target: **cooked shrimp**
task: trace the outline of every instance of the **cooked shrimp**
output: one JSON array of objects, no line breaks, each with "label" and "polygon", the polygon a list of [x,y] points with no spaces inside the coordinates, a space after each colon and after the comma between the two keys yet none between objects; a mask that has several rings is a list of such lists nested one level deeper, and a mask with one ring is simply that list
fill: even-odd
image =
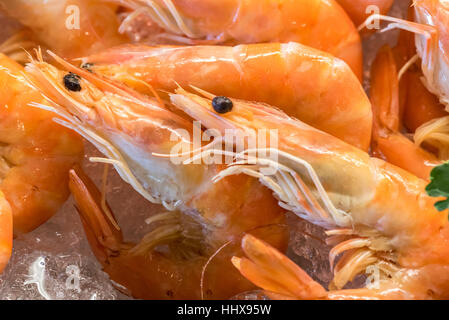
[{"label": "cooked shrimp", "polygon": [[[26,85],[23,67],[4,55],[0,54],[0,179],[0,188],[11,208],[14,221],[14,234],[18,234],[31,231],[51,217],[65,201],[69,195],[68,184],[68,172],[71,166],[81,161],[83,154],[83,143],[79,136],[53,122],[53,114],[46,111],[28,107],[31,102],[44,102],[40,94]],[[4,227],[0,225],[0,235],[4,229],[7,234],[7,221]],[[6,212],[0,219],[9,220]],[[2,204],[1,208],[7,211],[7,206]]]},{"label": "cooked shrimp", "polygon": [[[281,206],[314,223],[328,229],[328,235],[336,235],[330,242],[335,246],[331,252],[331,261],[344,252],[343,258],[336,264],[333,287],[341,288],[369,265],[378,266],[382,272],[399,268],[416,268],[436,264],[447,264],[449,232],[447,214],[437,212],[433,206],[434,200],[425,194],[426,182],[400,169],[381,160],[369,157],[366,153],[324,133],[292,119],[280,112],[267,116],[258,104],[235,101],[234,110],[221,116],[223,126],[239,126],[242,130],[278,128],[279,138],[278,147],[269,150],[279,156],[276,162],[263,155],[260,149],[247,150],[236,157],[237,161],[213,180],[217,181],[232,174],[244,173],[257,177],[274,192]],[[197,120],[206,118],[212,110],[209,94],[204,98],[179,90],[170,98],[173,104]],[[242,114],[250,113],[243,121]],[[271,174],[263,173],[270,167]]]},{"label": "cooked shrimp", "polygon": [[114,78],[141,92],[151,94],[150,89],[173,92],[177,84],[183,87],[192,85],[216,94],[265,103],[279,107],[288,114],[364,150],[368,150],[371,136],[372,119],[370,103],[360,83],[346,64],[330,55],[296,43],[280,44],[262,44],[240,45],[235,47],[217,46],[173,47],[122,46],[82,59],[91,71]]},{"label": "cooked shrimp", "polygon": [[[426,195],[424,190],[426,182],[380,159],[370,158],[368,154],[359,149],[290,117],[281,111],[259,103],[226,98],[227,109],[217,108],[217,99],[212,95],[199,89],[201,96],[179,89],[170,96],[171,105],[186,113],[176,116],[170,113],[170,121],[164,121],[166,111],[146,104],[146,100],[126,87],[119,88],[106,78],[101,78],[87,71],[76,68],[61,60],[57,60],[69,71],[77,73],[82,78],[81,85],[88,88],[95,100],[83,101],[89,95],[85,90],[82,94],[62,91],[60,80],[65,73],[39,61],[32,62],[27,69],[33,77],[30,82],[37,87],[53,102],[53,106],[39,106],[53,111],[65,118],[65,125],[78,131],[98,146],[128,181],[132,182],[137,190],[147,190],[144,186],[154,185],[150,179],[155,169],[146,163],[152,162],[156,155],[147,151],[163,135],[145,134],[152,132],[153,125],[163,123],[165,128],[183,128],[183,122],[200,121],[204,128],[218,130],[221,134],[227,130],[248,134],[251,138],[260,138],[261,131],[271,136],[268,144],[238,152],[243,143],[233,136],[229,139],[221,138],[235,148],[226,149],[225,155],[234,155],[237,161],[216,175],[212,181],[219,183],[233,175],[247,174],[256,178],[264,185],[273,191],[280,206],[315,224],[327,229],[334,247],[331,254],[331,262],[340,254],[344,253],[343,259],[336,265],[333,286],[340,288],[371,264],[377,266],[383,271],[423,267],[434,264],[444,265],[449,257],[449,248],[446,237],[449,233],[447,215],[436,210],[433,205],[435,200]],[[213,143],[194,152],[194,158],[180,163],[191,166],[191,161],[222,152],[217,144]],[[111,103],[108,92],[113,91],[116,99],[123,97],[129,102]],[[184,156],[165,150],[154,149],[150,151],[171,154],[171,159]],[[182,166],[171,166],[170,175],[187,170]],[[191,177],[181,186],[185,189],[196,182]],[[165,179],[154,187],[161,189],[171,182]],[[271,220],[258,215],[257,220],[266,223]],[[138,111],[137,103],[147,106]],[[172,165],[174,161],[168,161],[165,165]],[[136,180],[147,183],[137,185]],[[232,184],[231,190],[240,184]],[[115,108],[106,108],[110,104]],[[189,194],[185,191],[179,194]]]},{"label": "cooked shrimp", "polygon": [[[372,266],[379,269],[381,285],[389,289],[381,294],[404,292],[403,297],[420,299],[448,297],[449,271],[449,223],[446,212],[437,212],[433,205],[435,200],[428,196],[425,191],[426,181],[379,159],[371,158],[365,153],[335,138],[292,119],[280,112],[267,116],[256,103],[234,101],[235,105],[232,111],[220,116],[223,127],[237,126],[243,130],[277,127],[279,131],[278,147],[269,150],[278,155],[277,161],[262,155],[263,148],[248,150],[236,155],[237,161],[216,177],[214,181],[236,174],[244,173],[257,177],[274,192],[281,206],[312,222],[325,228],[329,236],[328,243],[334,246],[330,253],[331,266],[339,254],[343,255],[334,268],[334,277],[331,287],[339,289],[368,267]],[[179,90],[170,98],[173,104],[197,120],[206,119],[213,110],[209,94],[202,92],[205,98]],[[363,296],[382,296],[376,292],[362,290]],[[343,296],[343,292],[333,296]]]},{"label": "cooked shrimp", "polygon": [[283,43],[292,41],[301,43],[330,53],[346,62],[360,79],[362,78],[362,52],[359,34],[352,22],[341,7],[333,0],[251,0],[247,1],[233,0],[218,1],[202,0],[110,0],[110,2],[121,4],[133,11],[124,21],[121,30],[125,30],[142,14],[148,16],[151,21],[152,29],[148,31],[151,43],[160,43],[164,41],[168,43],[195,44],[221,44],[234,45],[250,43],[279,42]]},{"label": "cooked shrimp", "polygon": [[374,10],[378,13],[383,14],[387,14],[393,4],[394,0],[336,0],[345,10],[351,18],[357,27],[358,26],[363,23]]},{"label": "cooked shrimp", "polygon": [[[46,97],[56,104],[48,110],[57,111],[65,120],[57,121],[74,128],[102,151],[111,160],[100,160],[113,164],[123,178],[149,201],[163,204],[169,212],[150,218],[156,229],[145,236],[139,244],[125,244],[115,220],[101,204],[99,193],[89,179],[78,170],[71,173],[71,189],[75,197],[92,248],[105,270],[115,282],[129,290],[130,294],[137,298],[158,299],[173,299],[228,298],[254,287],[237,273],[232,272],[231,256],[239,250],[238,242],[244,232],[255,232],[280,249],[285,250],[288,232],[285,226],[273,234],[265,232],[263,226],[275,226],[284,223],[284,210],[278,206],[270,191],[253,178],[243,175],[224,180],[215,185],[211,178],[224,168],[219,164],[198,164],[182,165],[156,154],[169,154],[172,149],[181,144],[181,151],[194,145],[190,138],[194,131],[190,120],[175,114],[156,100],[149,99],[123,86],[85,70],[76,68],[59,59],[67,71],[61,71],[41,61],[35,61],[26,68],[35,77],[30,79],[32,85],[40,88]],[[79,91],[63,86],[63,80],[69,70],[79,75]],[[173,138],[180,138],[177,143]]]},{"label": "cooked shrimp", "polygon": [[69,58],[73,58],[81,56],[126,42],[126,37],[119,34],[117,30],[119,26],[115,10],[116,6],[95,0],[0,0],[0,8],[3,8],[6,13],[18,20],[32,31],[38,40],[62,56]]}]

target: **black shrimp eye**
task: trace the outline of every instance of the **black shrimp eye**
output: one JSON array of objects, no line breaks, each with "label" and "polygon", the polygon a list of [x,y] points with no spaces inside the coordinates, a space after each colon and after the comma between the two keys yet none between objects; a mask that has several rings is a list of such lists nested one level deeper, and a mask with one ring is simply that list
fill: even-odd
[{"label": "black shrimp eye", "polygon": [[77,92],[81,91],[80,79],[81,79],[78,75],[71,73],[69,73],[65,75],[63,79],[64,83],[64,85],[68,90],[72,91]]},{"label": "black shrimp eye", "polygon": [[229,98],[222,96],[217,96],[219,97],[215,97],[212,101],[212,105],[214,109],[217,113],[223,114],[231,111],[233,107],[233,103]]}]

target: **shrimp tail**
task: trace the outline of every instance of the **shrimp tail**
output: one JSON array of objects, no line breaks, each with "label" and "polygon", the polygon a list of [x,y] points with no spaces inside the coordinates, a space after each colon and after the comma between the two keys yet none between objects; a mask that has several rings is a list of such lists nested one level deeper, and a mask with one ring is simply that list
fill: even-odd
[{"label": "shrimp tail", "polygon": [[264,289],[269,297],[275,299],[302,299],[306,300],[322,298],[326,296],[326,291],[322,286],[307,275],[307,273],[281,253],[263,241],[247,233],[242,240],[242,247],[244,252],[248,258],[244,258],[233,257],[232,262],[242,275],[258,286]]},{"label": "shrimp tail", "polygon": [[81,219],[88,240],[94,254],[102,264],[108,262],[108,256],[120,250],[121,245],[123,238],[121,231],[116,226],[115,219],[110,209],[107,215],[101,205],[101,194],[91,179],[83,172],[81,168],[77,166],[69,172],[70,177],[69,186],[76,203],[76,207]]}]

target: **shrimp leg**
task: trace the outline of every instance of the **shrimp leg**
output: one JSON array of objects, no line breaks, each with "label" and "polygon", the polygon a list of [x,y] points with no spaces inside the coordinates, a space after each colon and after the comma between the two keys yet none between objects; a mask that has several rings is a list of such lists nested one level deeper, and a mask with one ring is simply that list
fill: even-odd
[{"label": "shrimp leg", "polygon": [[373,143],[372,149],[375,155],[382,158],[391,163],[411,172],[424,179],[430,178],[430,171],[441,162],[435,156],[416,145],[400,133],[401,127],[400,119],[399,92],[399,87],[395,62],[392,51],[389,47],[384,47],[380,51],[372,66],[370,95],[374,114]]}]

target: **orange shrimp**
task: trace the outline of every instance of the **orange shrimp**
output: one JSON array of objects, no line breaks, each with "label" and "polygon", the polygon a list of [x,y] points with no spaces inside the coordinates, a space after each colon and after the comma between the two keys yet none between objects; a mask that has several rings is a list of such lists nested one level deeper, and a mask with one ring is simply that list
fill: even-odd
[{"label": "orange shrimp", "polygon": [[[332,265],[338,255],[343,254],[342,259],[335,266],[332,287],[341,288],[369,266],[378,267],[381,280],[387,281],[393,272],[398,281],[408,282],[408,274],[422,267],[424,280],[426,276],[435,277],[434,283],[423,283],[430,286],[415,294],[420,297],[427,295],[442,295],[446,292],[449,275],[448,261],[449,224],[447,214],[437,212],[433,205],[435,200],[428,196],[425,191],[426,182],[394,166],[377,159],[371,158],[365,153],[287,116],[280,112],[268,117],[259,111],[261,107],[254,103],[235,101],[234,110],[222,116],[224,126],[243,126],[242,130],[278,127],[280,140],[277,147],[270,150],[278,155],[278,159],[274,161],[259,153],[265,149],[247,150],[236,157],[237,161],[216,177],[215,182],[234,174],[244,173],[257,177],[275,193],[282,207],[291,210],[299,216],[325,228],[331,237],[328,242],[334,246],[329,257]],[[170,98],[173,104],[198,120],[206,118],[207,111],[212,112],[211,95],[204,93],[205,98],[179,90]],[[251,121],[242,121],[242,115],[251,111]],[[276,169],[275,173],[263,174],[267,168]],[[440,280],[436,279],[445,271]]]},{"label": "orange shrimp", "polygon": [[[111,160],[102,160],[114,164],[125,179],[149,198],[157,195],[159,199],[175,201],[190,198],[190,192],[207,192],[202,195],[207,199],[210,191],[210,175],[199,178],[207,187],[199,187],[198,182],[190,176],[183,180],[176,179],[176,186],[185,192],[170,192],[174,179],[161,178],[156,183],[150,178],[168,166],[161,174],[181,177],[189,170],[209,170],[218,189],[223,187],[220,183],[228,184],[228,178],[235,175],[239,178],[244,174],[256,178],[273,192],[281,207],[293,212],[300,217],[325,228],[331,237],[328,242],[334,246],[331,252],[331,262],[342,253],[342,258],[335,267],[333,286],[339,289],[369,266],[379,267],[382,280],[388,281],[390,275],[397,270],[407,273],[420,268],[443,272],[449,261],[449,222],[446,214],[435,209],[434,200],[425,193],[426,181],[379,159],[371,158],[367,153],[340,140],[290,117],[281,111],[259,103],[227,98],[220,98],[199,89],[200,95],[189,93],[180,88],[170,95],[170,106],[156,106],[136,92],[85,70],[79,69],[58,58],[65,69],[81,76],[80,85],[85,88],[81,93],[68,91],[63,88],[60,80],[66,73],[40,61],[34,61],[26,67],[31,77],[29,81],[43,92],[53,104],[49,106],[39,105],[65,118],[64,124],[81,133],[98,147]],[[231,143],[231,148],[220,151],[220,145],[214,142],[189,154],[195,157],[184,159],[186,153],[172,152],[173,144],[163,132],[168,129],[183,128],[187,131],[193,120],[200,121],[203,128],[218,131],[218,142]],[[227,129],[257,140],[268,133],[270,138],[266,143],[252,148],[233,136],[226,138]],[[427,274],[433,276],[433,283],[424,294],[440,294],[448,274]],[[205,163],[211,154],[228,155],[235,160],[226,168]],[[247,216],[253,227],[280,220],[263,218],[259,214]],[[240,183],[229,183],[229,189],[240,187]],[[242,214],[236,214],[238,224],[242,223]],[[169,112],[173,106],[184,113]],[[173,160],[179,157],[184,160],[177,164]],[[163,157],[160,153],[170,154],[170,159]],[[159,127],[157,135],[153,134],[155,126]],[[214,196],[212,203],[221,204]],[[196,159],[201,159],[200,164],[193,164]],[[400,279],[401,272],[394,276]],[[220,235],[227,234],[221,230]],[[210,204],[203,208],[211,208]]]},{"label": "orange shrimp", "polygon": [[[53,122],[53,117],[51,113],[27,106],[32,102],[44,102],[40,94],[31,88],[25,83],[23,67],[4,55],[0,54],[0,175],[1,179],[0,188],[2,195],[10,205],[14,221],[14,231],[16,235],[33,230],[52,216],[66,200],[69,194],[67,173],[71,166],[81,161],[83,156],[83,142],[79,136]],[[8,220],[8,213],[1,215],[1,220]],[[7,206],[2,199],[1,208],[7,211]],[[4,229],[0,226],[1,231],[5,230],[7,236],[7,221]]]},{"label": "orange shrimp", "polygon": [[99,50],[114,46],[125,42],[127,38],[119,34],[117,30],[119,26],[116,14],[116,6],[108,4],[95,0],[38,0],[34,1],[24,0],[0,0],[0,6],[7,14],[21,22],[24,26],[28,27],[37,39],[37,40],[61,55],[68,58],[73,58],[89,54]]},{"label": "orange shrimp", "polygon": [[[41,89],[46,97],[57,104],[48,109],[58,112],[64,120],[58,122],[75,129],[111,158],[100,160],[114,165],[124,179],[149,201],[162,204],[170,211],[150,218],[155,229],[146,235],[139,244],[126,243],[112,214],[101,205],[99,191],[79,169],[71,172],[71,187],[93,251],[113,281],[128,289],[130,294],[136,298],[157,299],[225,299],[254,287],[232,269],[230,257],[240,250],[238,242],[244,232],[256,232],[282,250],[286,250],[288,231],[284,226],[274,233],[263,231],[265,226],[275,226],[284,224],[284,210],[278,206],[270,191],[255,179],[244,175],[232,177],[214,185],[211,178],[223,168],[222,164],[200,164],[180,165],[156,154],[168,154],[175,146],[191,147],[194,142],[179,131],[192,136],[194,130],[190,121],[172,112],[156,100],[149,99],[123,86],[84,70],[76,68],[59,59],[67,71],[63,71],[41,61],[35,61],[27,67],[31,84]],[[80,75],[80,91],[74,91],[64,85],[62,80],[67,74],[68,69]],[[75,112],[80,116],[78,125],[70,112]],[[68,105],[67,111],[59,109],[59,105]],[[133,139],[128,142],[121,139],[127,135]],[[102,134],[94,128],[98,126],[105,130]],[[87,110],[92,107],[96,110],[93,114]],[[181,138],[179,142],[173,141],[173,137]]]},{"label": "orange shrimp", "polygon": [[133,22],[143,14],[150,18],[150,23],[146,22],[144,28],[150,24],[151,28],[147,30],[150,43],[213,44],[238,45],[252,43],[279,42],[283,43],[292,41],[301,43],[329,53],[345,61],[359,78],[362,79],[362,53],[360,37],[357,30],[342,8],[333,0],[251,0],[247,1],[233,0],[218,1],[202,0],[154,0],[149,1],[135,0],[108,0],[111,2],[121,4],[132,11],[121,27],[122,31],[129,29]]},{"label": "orange shrimp", "polygon": [[141,92],[151,94],[150,88],[165,91],[173,91],[177,84],[183,87],[192,85],[220,95],[261,102],[277,106],[288,114],[362,149],[367,151],[370,143],[372,123],[371,105],[360,83],[347,66],[339,60],[330,55],[296,43],[280,44],[261,44],[240,45],[235,47],[218,46],[170,47],[122,46],[99,53],[83,59],[90,71],[111,77],[132,87]]}]

